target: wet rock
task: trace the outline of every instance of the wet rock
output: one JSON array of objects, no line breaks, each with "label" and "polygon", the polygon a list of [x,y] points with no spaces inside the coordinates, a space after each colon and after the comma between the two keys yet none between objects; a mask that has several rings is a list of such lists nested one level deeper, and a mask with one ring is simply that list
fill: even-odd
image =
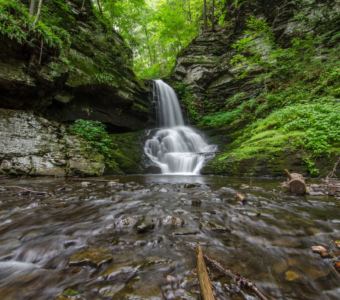
[{"label": "wet rock", "polygon": [[111,298],[114,296],[125,287],[125,284],[123,283],[114,283],[116,284],[111,284],[111,285],[100,288],[98,291],[99,294],[106,298]]},{"label": "wet rock", "polygon": [[136,229],[138,233],[145,233],[154,229],[155,227],[155,223],[153,219],[146,218],[139,224],[137,224]]},{"label": "wet rock", "polygon": [[122,282],[126,282],[134,276],[137,272],[140,267],[141,266],[132,267],[134,266],[127,266],[123,264],[118,265],[114,264],[108,266],[100,275],[98,279],[101,280],[108,280],[113,281],[111,280]]},{"label": "wet rock", "polygon": [[334,261],[334,267],[340,274],[340,261],[336,261],[335,263]]},{"label": "wet rock", "polygon": [[179,236],[194,235],[199,234],[199,231],[193,230],[180,230],[182,231],[177,231],[172,234],[175,236]]},{"label": "wet rock", "polygon": [[124,230],[125,229],[131,229],[137,225],[137,223],[141,221],[142,219],[142,217],[136,216],[122,216],[115,220],[115,225],[116,229]]},{"label": "wet rock", "polygon": [[88,265],[94,267],[99,267],[105,263],[112,261],[113,257],[111,251],[107,249],[103,248],[88,248],[73,254],[69,260],[69,265],[72,266],[77,266]]},{"label": "wet rock", "polygon": [[74,289],[70,288],[69,288],[65,290],[64,290],[62,294],[57,296],[55,300],[76,300],[84,299],[80,294],[80,292]]},{"label": "wet rock", "polygon": [[246,195],[245,195],[241,193],[236,193],[235,198],[235,200],[239,202],[240,204],[244,205],[248,202],[247,201]]},{"label": "wet rock", "polygon": [[166,277],[166,281],[170,283],[173,283],[177,281],[176,277],[175,277],[171,275],[167,275]]},{"label": "wet rock", "polygon": [[288,281],[298,281],[300,279],[300,275],[296,272],[292,270],[289,270],[285,272],[285,280]]},{"label": "wet rock", "polygon": [[104,170],[104,162],[103,157],[95,156],[90,156],[83,150],[85,142],[75,136],[71,136],[67,131],[65,126],[36,115],[32,112],[4,109],[0,108],[0,158],[2,158],[0,165],[0,174],[46,176],[59,176],[83,174],[84,175],[101,175]]},{"label": "wet rock", "polygon": [[82,188],[86,188],[90,186],[92,184],[89,182],[81,182],[81,186]]},{"label": "wet rock", "polygon": [[184,220],[178,217],[174,216],[172,216],[168,215],[161,220],[161,224],[165,226],[171,226],[180,227],[184,225]]},{"label": "wet rock", "polygon": [[197,188],[201,186],[201,184],[197,183],[187,183],[189,184],[184,184],[184,186],[183,187],[188,189]]},{"label": "wet rock", "polygon": [[191,205],[195,207],[200,207],[202,203],[203,202],[199,199],[192,199],[191,201]]},{"label": "wet rock", "polygon": [[211,230],[215,232],[229,232],[230,230],[224,226],[217,223],[213,221],[208,221],[210,222],[207,222],[203,224],[202,224],[204,228],[209,229],[207,230]]},{"label": "wet rock", "polygon": [[329,252],[327,248],[321,245],[316,245],[318,246],[312,246],[311,248],[314,253],[318,253],[322,258],[326,258],[331,257]]},{"label": "wet rock", "polygon": [[231,188],[225,187],[220,188],[217,192],[220,196],[235,196],[237,192],[237,191]]},{"label": "wet rock", "polygon": [[340,248],[340,240],[335,240],[334,243],[337,248]]},{"label": "wet rock", "polygon": [[116,181],[110,181],[109,182],[108,181],[106,185],[108,185],[106,186],[113,188],[111,187],[115,187],[120,184]]},{"label": "wet rock", "polygon": [[162,188],[158,191],[162,193],[166,193],[169,191],[165,188]]}]

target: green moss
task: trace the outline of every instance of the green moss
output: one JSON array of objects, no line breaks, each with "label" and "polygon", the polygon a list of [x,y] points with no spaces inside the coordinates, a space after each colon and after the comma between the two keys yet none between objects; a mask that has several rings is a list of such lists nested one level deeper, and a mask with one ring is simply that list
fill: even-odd
[{"label": "green moss", "polygon": [[197,101],[197,99],[192,92],[189,86],[186,85],[182,83],[177,83],[173,86],[176,91],[186,112],[187,116],[192,123],[197,123],[201,116],[202,116],[201,107],[201,103]]},{"label": "green moss", "polygon": [[142,142],[141,138],[144,132],[135,132],[119,134],[109,134],[102,123],[96,121],[78,120],[70,127],[70,132],[83,138],[87,143],[83,146],[85,147],[84,151],[87,152],[90,157],[94,157],[96,155],[100,155],[104,156],[106,168],[106,173],[120,174],[129,173],[136,173],[141,172],[142,146]]},{"label": "green moss", "polygon": [[142,146],[143,144],[142,138],[144,134],[143,130],[138,132],[134,132],[118,134],[112,134],[111,137],[116,147],[115,153],[113,155],[118,164],[120,169],[125,173],[139,173],[143,171],[141,166],[142,162],[143,150]]},{"label": "green moss", "polygon": [[[207,165],[206,171],[217,173],[262,174],[274,174],[291,165],[295,169],[300,168],[302,172],[308,172],[313,176],[322,175],[326,166],[330,167],[340,154],[340,112],[339,93],[340,89],[339,74],[340,70],[339,57],[339,46],[332,48],[325,48],[318,39],[308,36],[293,39],[291,47],[284,49],[275,44],[269,28],[260,21],[253,19],[253,24],[249,24],[244,36],[234,44],[235,56],[231,63],[235,65],[242,64],[246,69],[239,68],[238,72],[247,80],[263,87],[262,92],[253,98],[244,93],[236,94],[226,100],[224,108],[204,116],[198,124],[204,129],[215,130],[219,136],[223,135],[228,137],[231,142],[219,149],[223,151]],[[245,71],[256,65],[262,66],[261,72],[255,75]],[[259,37],[266,39],[261,42],[271,47],[256,47]]]}]

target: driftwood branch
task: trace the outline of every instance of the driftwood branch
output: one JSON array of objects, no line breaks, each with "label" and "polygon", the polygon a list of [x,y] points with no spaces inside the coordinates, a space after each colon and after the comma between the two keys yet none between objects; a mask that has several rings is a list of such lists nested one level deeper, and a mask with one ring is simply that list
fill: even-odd
[{"label": "driftwood branch", "polygon": [[202,250],[201,246],[198,246],[196,250],[197,252],[197,270],[200,286],[201,293],[203,300],[215,300],[213,293],[212,287],[206,267]]},{"label": "driftwood branch", "polygon": [[254,283],[243,277],[237,274],[235,274],[230,270],[223,267],[220,263],[208,256],[204,254],[203,255],[204,259],[213,267],[226,276],[232,278],[237,284],[240,288],[246,288],[252,291],[259,299],[264,300],[269,300],[271,299],[266,296],[256,287],[255,283]]},{"label": "driftwood branch", "polygon": [[338,166],[340,162],[340,156],[339,158],[336,163],[335,163],[331,172],[327,175],[326,180],[330,178],[335,177],[336,171]]},{"label": "driftwood branch", "polygon": [[[230,269],[224,268],[220,263],[209,256],[205,254],[204,255],[202,250],[202,255],[205,261],[209,264],[215,269],[226,276],[230,278],[241,288],[250,290],[253,293],[261,300],[271,300],[271,298],[270,298],[261,292],[253,282],[245,278],[238,274],[233,273]],[[188,246],[194,250],[195,248],[192,243],[187,243]]]},{"label": "driftwood branch", "polygon": [[66,179],[71,181],[92,182],[97,182],[99,183],[104,182],[108,183],[106,182],[117,182],[118,184],[118,181],[116,180],[101,179],[91,178],[85,178],[73,177],[69,177]]},{"label": "driftwood branch", "polygon": [[46,195],[49,193],[47,192],[41,191],[37,191],[29,189],[24,187],[16,186],[3,186],[3,188],[8,189],[8,188],[17,189],[21,190],[28,193],[42,195]]}]

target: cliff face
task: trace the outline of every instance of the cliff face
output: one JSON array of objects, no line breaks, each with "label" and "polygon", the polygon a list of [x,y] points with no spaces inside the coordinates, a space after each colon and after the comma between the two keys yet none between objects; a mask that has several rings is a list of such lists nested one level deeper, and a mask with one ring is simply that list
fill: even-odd
[{"label": "cliff face", "polygon": [[[332,114],[332,109],[340,114],[340,108],[337,100],[339,96],[339,86],[332,74],[338,73],[337,62],[339,58],[337,47],[339,40],[338,34],[340,6],[334,1],[291,1],[281,0],[273,1],[263,0],[249,1],[240,1],[236,7],[232,0],[226,8],[226,24],[213,31],[204,31],[179,55],[171,80],[181,98],[190,121],[202,129],[218,144],[221,152],[205,167],[205,172],[212,173],[255,175],[280,175],[285,167],[294,169],[306,173],[323,174],[329,170],[340,153],[340,142],[336,135],[340,134],[332,124],[340,124],[339,118]],[[319,136],[323,146],[314,137]]]},{"label": "cliff face", "polygon": [[50,176],[81,175],[90,175],[94,176],[103,174],[105,167],[103,155],[98,154],[94,155],[86,151],[86,142],[68,133],[66,126],[59,123],[50,121],[31,112],[16,110],[0,109],[0,174],[19,175]]},{"label": "cliff face", "polygon": [[[148,93],[146,88],[136,78],[131,69],[132,59],[131,51],[126,45],[120,36],[97,18],[91,5],[91,1],[74,0],[70,1],[48,1],[43,3],[40,21],[33,29],[26,11],[29,3],[13,1],[3,4],[1,16],[3,23],[0,38],[0,104],[2,108],[32,110],[59,121],[72,121],[80,118],[97,120],[108,124],[113,131],[125,131],[139,129],[144,127],[149,118]],[[20,31],[24,34],[22,38]]]},{"label": "cliff face", "polygon": [[[105,169],[105,158],[97,151],[88,152],[89,144],[79,136],[72,135],[68,129],[68,124],[78,119],[85,119],[99,121],[105,124],[109,132],[119,134],[144,129],[152,118],[149,107],[149,92],[142,82],[137,80],[132,70],[132,54],[122,38],[97,16],[90,0],[44,1],[39,19],[34,26],[34,18],[28,13],[29,1],[8,0],[0,2],[0,174],[59,175],[101,175]],[[135,165],[122,154],[114,164],[119,173],[129,161],[129,172],[140,172],[137,155]],[[140,147],[137,136],[131,147]]]}]

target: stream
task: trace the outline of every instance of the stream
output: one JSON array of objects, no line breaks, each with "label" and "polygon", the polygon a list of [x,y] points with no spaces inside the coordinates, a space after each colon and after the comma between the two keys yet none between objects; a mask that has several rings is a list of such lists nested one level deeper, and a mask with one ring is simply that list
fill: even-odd
[{"label": "stream", "polygon": [[[332,259],[324,259],[310,250],[312,245],[328,244],[340,237],[340,201],[334,198],[323,196],[295,197],[282,192],[278,181],[266,179],[234,179],[218,176],[174,176],[140,175],[77,180],[73,179],[33,178],[0,179],[0,300],[43,299],[115,299],[119,300],[130,299],[199,299],[199,286],[196,271],[196,257],[193,248],[200,242],[205,253],[219,262],[224,266],[254,282],[267,295],[274,299],[340,299],[340,274],[332,267]],[[249,292],[239,289],[227,278],[212,270],[210,274],[217,299],[258,299]],[[237,190],[247,195],[247,202],[243,204],[234,199]],[[41,193],[32,193],[17,187],[24,187]]]}]

